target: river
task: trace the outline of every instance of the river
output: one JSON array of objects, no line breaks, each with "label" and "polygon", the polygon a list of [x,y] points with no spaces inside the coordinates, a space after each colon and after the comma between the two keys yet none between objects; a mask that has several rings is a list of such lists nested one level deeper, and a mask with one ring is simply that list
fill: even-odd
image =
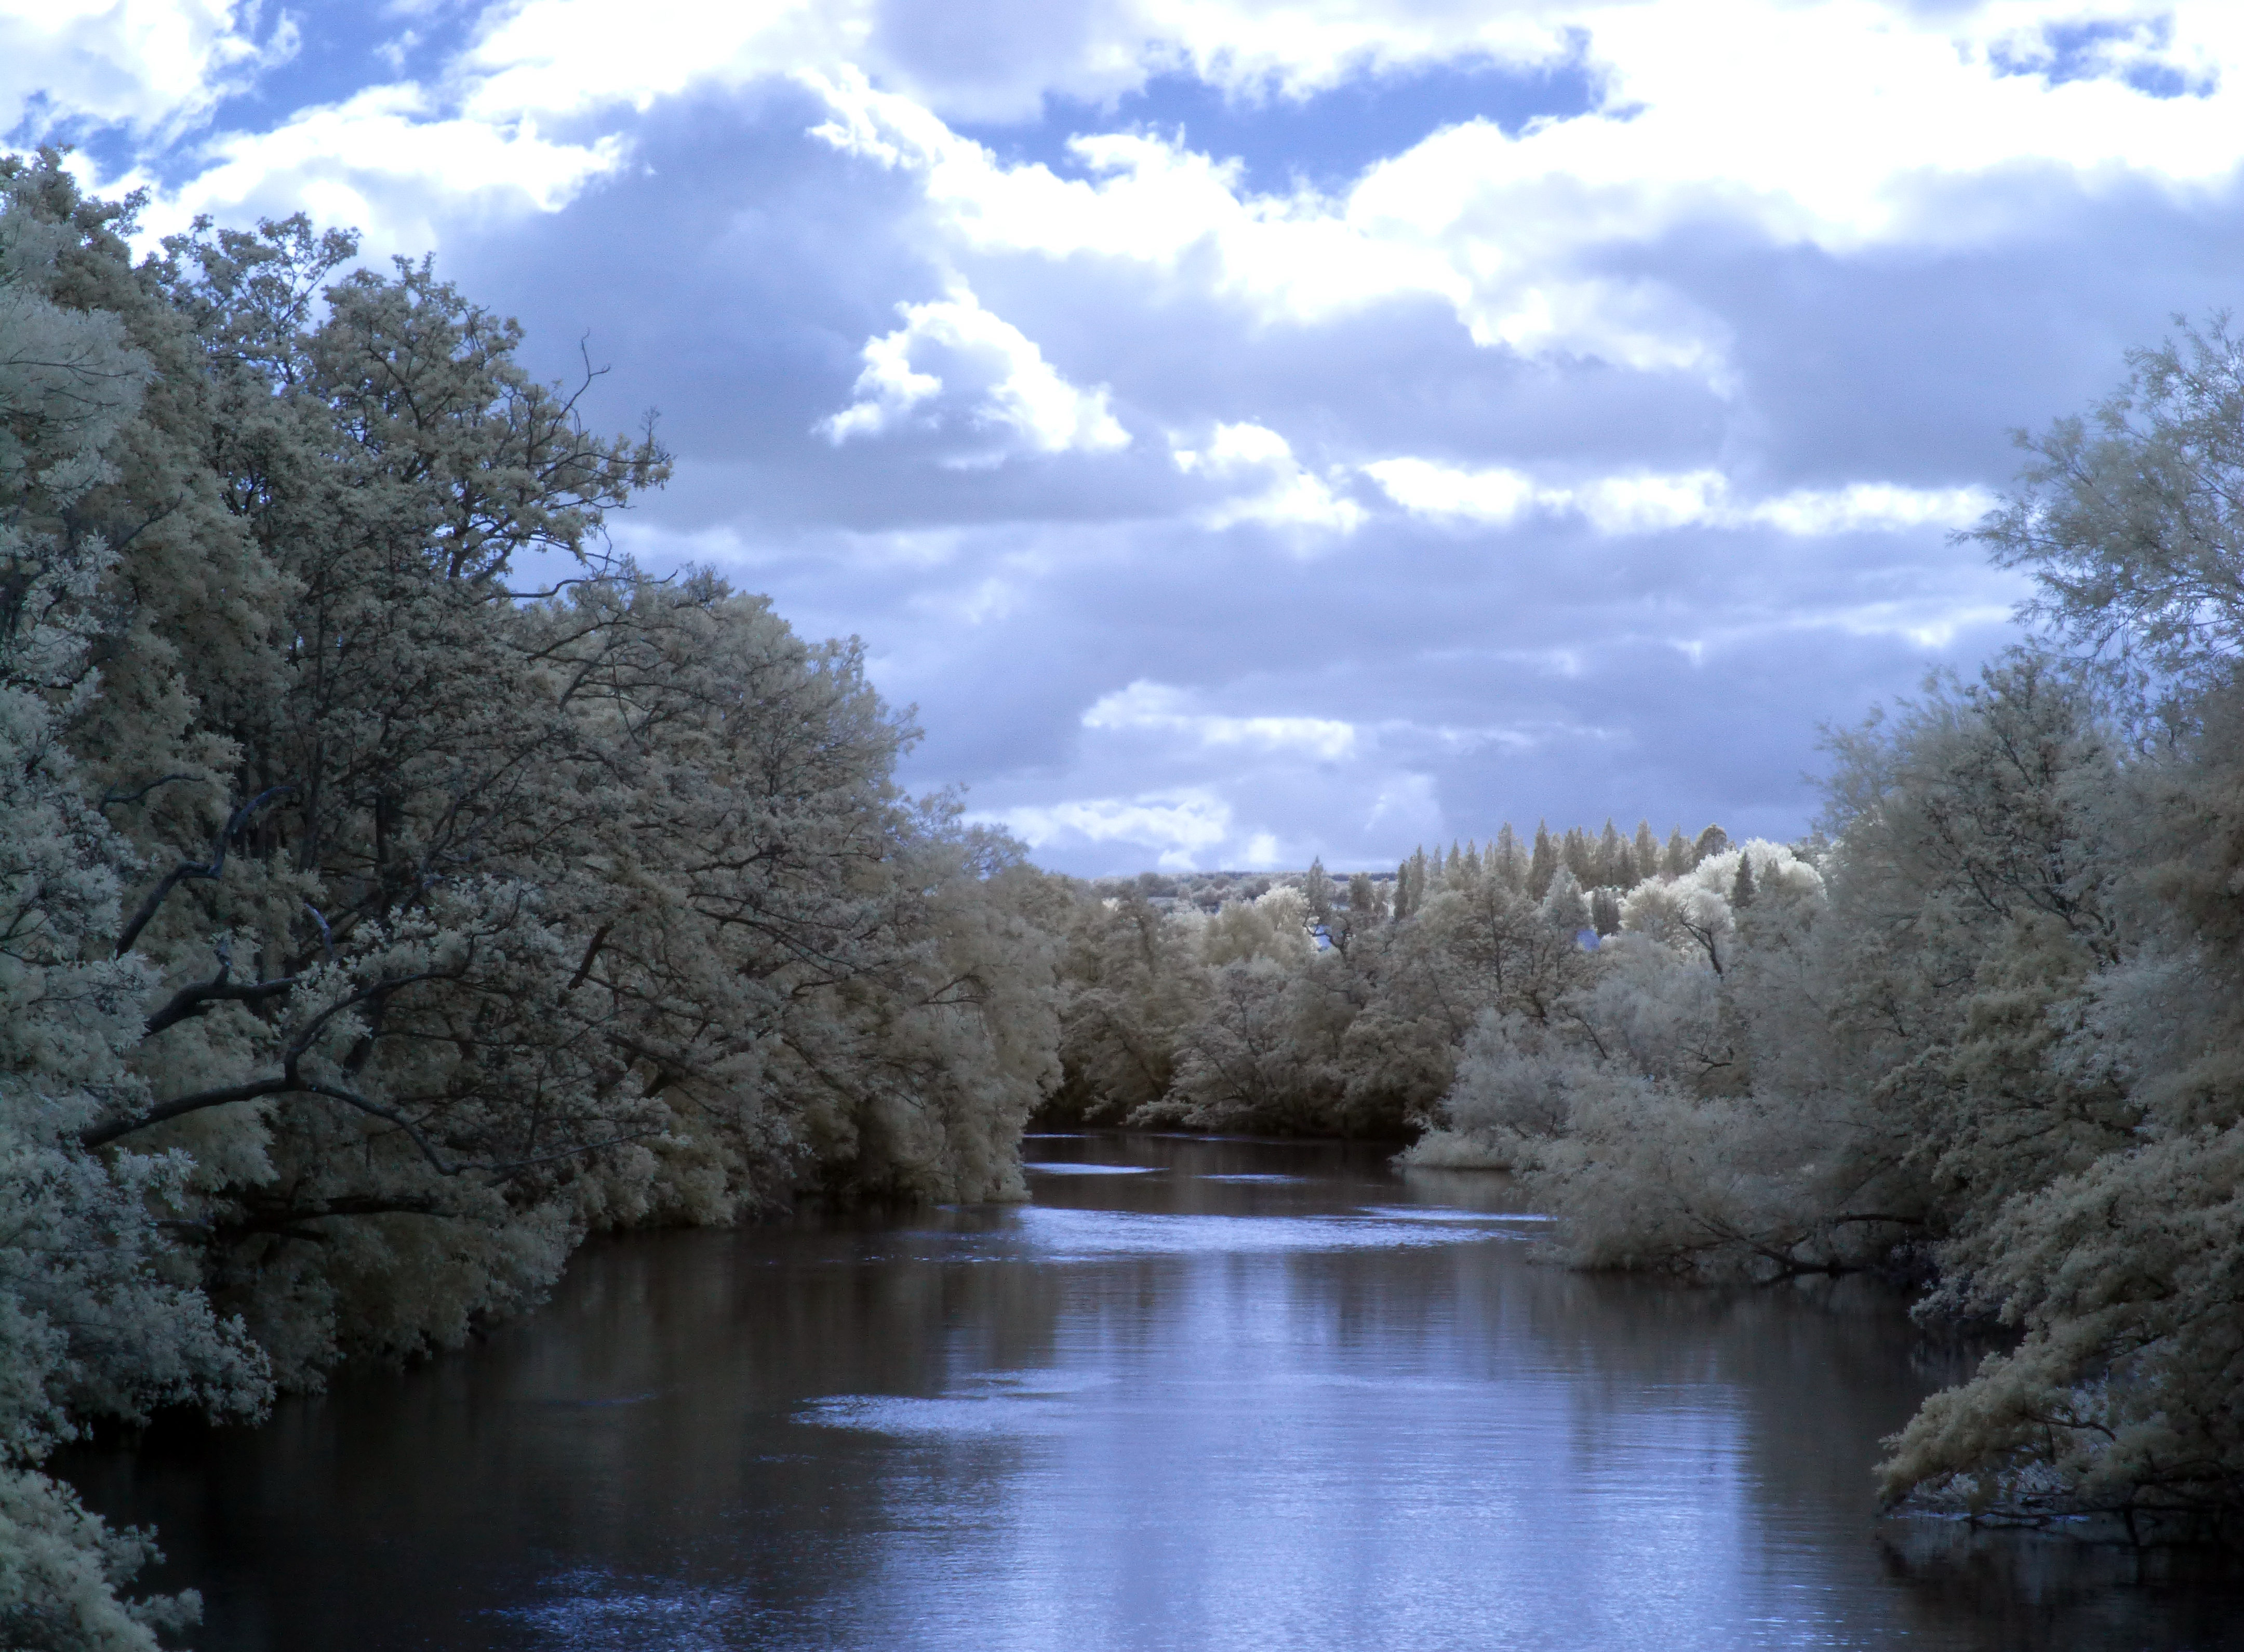
[{"label": "river", "polygon": [[253,1431],[159,1426],[136,1452],[79,1451],[62,1464],[99,1509],[160,1527],[166,1585],[204,1591],[203,1649],[879,1649],[882,1652],[1243,1652],[1243,1649],[1718,1652],[1799,1647],[2144,1652],[2244,1647],[2244,1594],[2217,1581],[2146,1581],[2125,1553],[2065,1538],[1976,1534],[1947,1521],[1876,1519],[1868,1479],[1878,1440],[1970,1360],[1922,1337],[1889,1292],[1862,1280],[1718,1294],[1567,1272],[1534,1259],[1540,1224],[1497,1176],[1396,1171],[1364,1148],[1094,1134],[1031,1138],[1032,1202],[601,1241],[583,1251],[548,1307],[472,1349],[398,1372],[355,1371]]}]

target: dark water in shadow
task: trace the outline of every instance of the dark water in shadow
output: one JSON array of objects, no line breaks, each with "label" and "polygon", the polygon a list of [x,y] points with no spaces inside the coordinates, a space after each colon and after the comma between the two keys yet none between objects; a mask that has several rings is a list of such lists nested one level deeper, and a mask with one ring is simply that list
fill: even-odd
[{"label": "dark water in shadow", "polygon": [[1376,1153],[1326,1146],[1100,1137],[1031,1139],[1035,1204],[630,1239],[588,1249],[549,1308],[470,1352],[397,1375],[355,1374],[257,1431],[155,1432],[137,1455],[81,1453],[64,1466],[104,1512],[160,1526],[170,1584],[203,1588],[206,1649],[1550,1649],[1553,1652],[1822,1648],[2166,1649],[2244,1647],[2244,1595],[2229,1584],[2141,1581],[2126,1554],[2062,1539],[1981,1536],[1942,1522],[1876,1520],[1867,1481],[1877,1440],[1964,1363],[1925,1344],[1891,1297],[1862,1283],[1721,1296],[1565,1273],[1529,1259],[1536,1229],[1496,1177],[1389,1171]]}]

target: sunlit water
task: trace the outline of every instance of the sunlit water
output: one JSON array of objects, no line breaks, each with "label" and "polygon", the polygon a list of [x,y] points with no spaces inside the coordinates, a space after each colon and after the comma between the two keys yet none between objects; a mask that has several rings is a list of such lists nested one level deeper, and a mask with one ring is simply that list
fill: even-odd
[{"label": "sunlit water", "polygon": [[1095,1136],[1031,1140],[1033,1204],[633,1238],[587,1249],[548,1309],[472,1351],[400,1374],[360,1373],[253,1432],[157,1431],[138,1454],[80,1453],[67,1466],[100,1508],[159,1526],[172,1560],[161,1581],[204,1590],[203,1648],[1210,1649],[2143,1649],[2244,1647],[2244,1596],[2218,1581],[2144,1581],[2126,1555],[2062,1539],[1979,1536],[1943,1522],[1877,1520],[1869,1486],[1877,1442],[1967,1358],[1925,1343],[1889,1295],[1862,1283],[1717,1295],[1570,1274],[1533,1259],[1542,1224],[1497,1177],[1389,1171],[1377,1153],[1337,1147]]}]

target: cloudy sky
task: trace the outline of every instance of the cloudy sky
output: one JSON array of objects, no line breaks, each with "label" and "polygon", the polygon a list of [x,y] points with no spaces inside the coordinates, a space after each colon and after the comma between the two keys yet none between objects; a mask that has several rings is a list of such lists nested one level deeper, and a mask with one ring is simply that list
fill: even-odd
[{"label": "cloudy sky", "polygon": [[620,429],[658,405],[678,479],[615,529],[646,565],[711,563],[812,634],[862,635],[884,694],[920,708],[913,786],[950,785],[1069,871],[1390,863],[1416,843],[1606,818],[1792,836],[1814,816],[1817,731],[2003,645],[2018,584],[1950,543],[2015,473],[2009,431],[2085,405],[2123,372],[2122,352],[2244,292],[2244,5],[1943,0],[430,0],[292,5],[220,0],[0,0],[0,124],[12,145],[67,140],[96,188],[150,187],[149,230],[296,211],[362,229],[369,254],[417,253],[531,329],[532,367],[558,377],[585,347],[605,365],[594,416]]}]

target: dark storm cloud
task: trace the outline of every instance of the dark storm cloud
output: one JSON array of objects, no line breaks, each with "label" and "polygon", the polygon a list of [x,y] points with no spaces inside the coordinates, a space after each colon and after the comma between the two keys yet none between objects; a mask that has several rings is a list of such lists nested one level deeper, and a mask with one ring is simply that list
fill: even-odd
[{"label": "dark storm cloud", "polygon": [[2166,335],[2177,313],[2199,319],[2234,304],[2244,289],[2244,193],[2234,185],[2185,195],[2141,182],[2089,187],[2053,168],[2018,168],[2003,179],[1945,186],[1923,207],[1950,222],[2022,220],[2020,232],[1975,246],[1924,250],[1874,248],[1845,256],[1812,247],[1778,247],[1734,229],[1703,228],[1612,255],[1611,267],[1668,283],[1726,324],[1743,385],[1736,411],[1737,455],[1773,486],[1831,485],[1868,474],[1930,486],[1961,480],[2005,482],[2019,463],[2009,432],[2038,428],[2105,395],[2126,375],[2125,352]]}]

